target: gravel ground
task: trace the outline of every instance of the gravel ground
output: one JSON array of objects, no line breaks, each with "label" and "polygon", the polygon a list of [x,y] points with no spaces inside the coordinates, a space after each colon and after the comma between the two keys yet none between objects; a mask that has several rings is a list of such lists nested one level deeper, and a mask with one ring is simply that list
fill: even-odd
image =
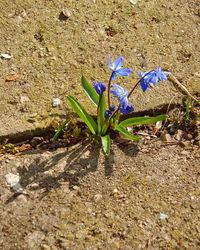
[{"label": "gravel ground", "polygon": [[[167,145],[158,140],[150,140],[142,139],[138,144],[123,142],[117,142],[113,144],[113,152],[109,158],[105,158],[98,145],[92,145],[87,142],[81,142],[69,148],[63,148],[53,151],[43,151],[35,150],[18,155],[5,155],[1,157],[0,171],[1,199],[0,208],[1,229],[0,240],[0,248],[5,250],[20,249],[78,249],[121,249],[200,249],[200,207],[199,194],[200,175],[199,168],[200,150],[196,145],[191,148],[183,148],[177,145]],[[20,176],[20,183],[23,193],[18,195],[9,187],[5,176],[10,173]]]}]

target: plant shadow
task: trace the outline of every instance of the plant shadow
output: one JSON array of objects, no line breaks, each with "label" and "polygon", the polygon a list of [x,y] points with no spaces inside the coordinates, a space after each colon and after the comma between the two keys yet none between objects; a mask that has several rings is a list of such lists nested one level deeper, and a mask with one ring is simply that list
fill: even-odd
[{"label": "plant shadow", "polygon": [[[74,189],[75,186],[80,186],[80,180],[85,176],[92,172],[94,172],[97,170],[100,153],[101,148],[99,144],[88,141],[80,143],[71,148],[66,148],[66,150],[62,150],[48,155],[44,158],[38,151],[38,155],[34,152],[27,152],[27,154],[32,155],[36,155],[30,164],[22,167],[18,167],[17,171],[20,177],[20,184],[26,195],[26,190],[27,188],[32,191],[37,190],[42,190],[42,194],[40,198],[44,198],[51,190],[56,189],[62,186],[64,182],[68,182],[69,189]],[[16,199],[19,194],[14,193],[5,203],[9,203]],[[108,161],[110,162],[105,164],[105,169],[107,169],[109,165],[110,169],[113,162]],[[112,171],[105,170],[105,173],[111,174]]]},{"label": "plant shadow", "polygon": [[[40,199],[44,198],[51,191],[60,187],[65,183],[69,183],[68,184],[69,189],[73,190],[75,187],[80,186],[80,180],[87,175],[92,172],[97,171],[98,166],[100,157],[101,145],[95,142],[91,142],[90,140],[86,140],[70,147],[65,148],[67,149],[56,150],[53,152],[42,150],[36,150],[25,152],[24,151],[23,155],[30,155],[31,163],[26,164],[26,162],[22,168],[21,166],[16,169],[20,177],[20,184],[22,188],[25,192],[24,193],[26,196],[26,189],[32,191],[41,190],[41,194]],[[137,144],[128,141],[115,138],[116,140],[113,141],[113,147],[117,146],[124,154],[130,157],[137,155],[138,151]],[[113,172],[113,167],[115,160],[114,150],[111,151],[109,156],[104,156],[103,163],[105,177],[111,177]],[[20,193],[15,193],[5,202],[10,203],[16,199]],[[43,154],[46,154],[45,158]],[[33,160],[31,157],[33,155]]]}]

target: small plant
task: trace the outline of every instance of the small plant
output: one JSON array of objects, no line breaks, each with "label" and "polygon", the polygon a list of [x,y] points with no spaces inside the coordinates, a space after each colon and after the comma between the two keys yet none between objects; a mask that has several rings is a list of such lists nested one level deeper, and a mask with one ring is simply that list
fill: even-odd
[{"label": "small plant", "polygon": [[[137,141],[141,138],[131,133],[127,129],[127,127],[135,125],[139,125],[152,123],[166,119],[166,115],[161,115],[154,117],[136,117],[127,119],[120,122],[120,116],[124,114],[131,114],[134,110],[134,106],[130,103],[128,99],[133,93],[137,86],[140,84],[143,92],[144,92],[153,85],[154,85],[163,80],[167,80],[167,76],[168,72],[164,72],[159,68],[152,70],[148,72],[141,72],[138,77],[140,78],[130,92],[129,92],[120,85],[116,83],[111,83],[116,79],[118,75],[125,77],[127,77],[132,73],[132,69],[122,67],[123,61],[123,57],[118,57],[112,64],[110,61],[110,56],[108,56],[107,65],[111,72],[107,87],[105,83],[103,83],[98,81],[91,85],[83,75],[81,79],[82,86],[85,92],[92,103],[96,106],[97,110],[97,120],[93,119],[93,118],[84,108],[78,101],[77,99],[70,95],[67,98],[73,109],[87,126],[91,132],[93,136],[100,138],[102,143],[102,147],[105,154],[109,156],[111,144],[110,134],[111,130],[118,132],[129,140]],[[106,91],[107,91],[107,95],[105,96]],[[111,100],[111,96],[113,97]]]}]

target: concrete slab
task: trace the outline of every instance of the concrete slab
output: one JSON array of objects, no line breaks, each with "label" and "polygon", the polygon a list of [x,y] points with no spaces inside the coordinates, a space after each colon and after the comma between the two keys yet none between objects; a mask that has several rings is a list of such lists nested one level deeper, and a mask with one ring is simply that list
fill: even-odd
[{"label": "concrete slab", "polygon": [[[181,4],[179,0],[175,0],[168,2],[164,0],[156,1],[139,1],[134,6],[128,1],[98,1],[94,2],[89,0],[77,1],[67,1],[67,4],[62,1],[50,1],[20,0],[15,3],[11,1],[1,1],[0,34],[0,53],[11,53],[12,59],[0,58],[0,137],[6,137],[12,134],[20,134],[47,127],[55,117],[71,116],[65,97],[68,93],[74,95],[93,113],[94,111],[82,92],[80,85],[80,78],[83,73],[90,81],[97,80],[108,82],[109,74],[106,64],[107,53],[111,53],[113,59],[120,55],[124,56],[125,60],[124,66],[133,68],[134,72],[133,76],[127,79],[118,79],[127,89],[131,88],[136,80],[139,71],[145,71],[160,66],[173,72],[185,84],[190,92],[200,92],[200,47],[199,42],[200,38],[198,6],[186,0],[186,4]],[[173,102],[181,101],[182,95],[170,82],[164,82],[148,93],[142,94],[139,89],[131,99],[137,111],[152,108],[169,102],[173,98]],[[52,108],[52,98],[60,98],[62,102],[60,107]],[[70,14],[69,17],[63,17],[62,11],[67,9]],[[14,73],[16,80],[9,80]]]}]

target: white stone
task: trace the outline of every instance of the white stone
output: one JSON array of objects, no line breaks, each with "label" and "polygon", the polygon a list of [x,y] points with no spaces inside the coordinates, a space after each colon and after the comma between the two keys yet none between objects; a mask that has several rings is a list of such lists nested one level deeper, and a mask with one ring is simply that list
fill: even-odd
[{"label": "white stone", "polygon": [[54,107],[60,106],[61,102],[62,101],[58,98],[53,98],[52,105]]}]

